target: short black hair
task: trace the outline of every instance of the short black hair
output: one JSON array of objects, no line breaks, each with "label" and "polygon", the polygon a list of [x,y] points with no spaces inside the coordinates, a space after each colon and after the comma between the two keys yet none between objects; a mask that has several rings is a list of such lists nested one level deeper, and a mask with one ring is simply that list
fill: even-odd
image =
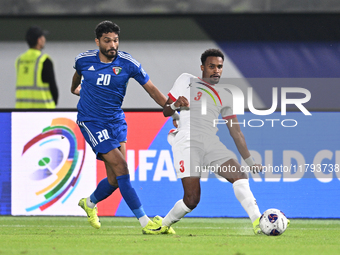
[{"label": "short black hair", "polygon": [[95,34],[97,39],[101,39],[99,38],[102,37],[103,34],[112,32],[116,33],[119,37],[120,31],[120,27],[116,24],[110,21],[109,21],[105,20],[107,21],[103,21],[98,24],[95,29]]},{"label": "short black hair", "polygon": [[40,27],[36,26],[31,26],[27,31],[25,37],[26,41],[28,44],[30,48],[32,48],[37,45],[38,38],[39,38],[44,35],[46,35],[47,31],[42,30]]},{"label": "short black hair", "polygon": [[202,65],[204,65],[207,58],[207,57],[211,56],[220,57],[223,59],[224,62],[224,55],[221,50],[217,49],[210,49],[206,50],[206,51],[202,53],[201,57],[201,61]]}]

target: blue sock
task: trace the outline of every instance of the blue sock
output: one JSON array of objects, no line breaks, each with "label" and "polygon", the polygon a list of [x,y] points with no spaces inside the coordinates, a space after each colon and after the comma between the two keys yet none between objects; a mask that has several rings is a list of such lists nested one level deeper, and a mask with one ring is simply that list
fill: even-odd
[{"label": "blue sock", "polygon": [[129,174],[125,175],[119,176],[116,177],[122,196],[129,207],[138,219],[143,216],[146,215],[144,211],[141,203],[138,196],[135,191],[135,190],[131,185],[130,178]]},{"label": "blue sock", "polygon": [[95,191],[91,194],[90,199],[93,203],[97,204],[99,202],[103,200],[112,194],[117,188],[109,184],[108,180],[109,179],[105,178],[104,179],[100,181]]}]

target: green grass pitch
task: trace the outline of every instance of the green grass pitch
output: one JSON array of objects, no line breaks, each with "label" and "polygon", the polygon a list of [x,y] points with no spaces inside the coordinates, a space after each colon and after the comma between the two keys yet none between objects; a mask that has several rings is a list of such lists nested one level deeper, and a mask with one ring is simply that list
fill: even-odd
[{"label": "green grass pitch", "polygon": [[77,254],[106,254],[168,254],[172,255],[179,254],[229,254],[233,255],[264,254],[296,254],[300,255],[305,254],[340,254],[340,220],[309,220],[291,219],[291,224],[284,234],[276,237],[260,236],[254,236],[249,219],[217,218],[192,218],[186,217],[174,225],[177,235],[161,235],[155,236],[143,235],[138,221],[134,218],[101,217],[102,228],[98,230],[91,227],[85,217],[23,217],[1,216],[0,221],[0,254],[41,254],[45,255],[56,254],[70,255]]}]

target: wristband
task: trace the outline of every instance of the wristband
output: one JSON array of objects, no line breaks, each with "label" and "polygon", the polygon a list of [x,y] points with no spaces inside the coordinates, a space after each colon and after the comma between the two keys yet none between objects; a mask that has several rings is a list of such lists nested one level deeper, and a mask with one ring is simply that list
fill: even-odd
[{"label": "wristband", "polygon": [[252,166],[255,165],[255,161],[253,159],[251,155],[250,157],[249,157],[245,159],[244,160],[248,166]]},{"label": "wristband", "polygon": [[175,103],[174,101],[171,105],[170,103],[170,108],[175,111],[176,110],[180,108],[181,107],[177,107],[176,108]]}]

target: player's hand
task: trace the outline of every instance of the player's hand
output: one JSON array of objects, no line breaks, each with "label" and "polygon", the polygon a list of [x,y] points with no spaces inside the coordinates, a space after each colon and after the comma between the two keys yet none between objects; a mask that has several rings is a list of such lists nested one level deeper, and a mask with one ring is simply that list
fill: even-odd
[{"label": "player's hand", "polygon": [[178,122],[177,122],[180,118],[180,116],[177,112],[176,110],[172,116],[171,116],[173,120],[173,124],[177,129],[178,127]]},{"label": "player's hand", "polygon": [[80,83],[79,86],[74,90],[74,94],[78,95],[79,96],[80,95],[81,85]]},{"label": "player's hand", "polygon": [[189,107],[189,102],[186,97],[182,96],[179,96],[174,105],[175,105],[176,108],[183,107]]},{"label": "player's hand", "polygon": [[254,165],[250,167],[251,171],[254,173],[258,173],[262,171],[263,167],[261,164],[254,164]]}]

